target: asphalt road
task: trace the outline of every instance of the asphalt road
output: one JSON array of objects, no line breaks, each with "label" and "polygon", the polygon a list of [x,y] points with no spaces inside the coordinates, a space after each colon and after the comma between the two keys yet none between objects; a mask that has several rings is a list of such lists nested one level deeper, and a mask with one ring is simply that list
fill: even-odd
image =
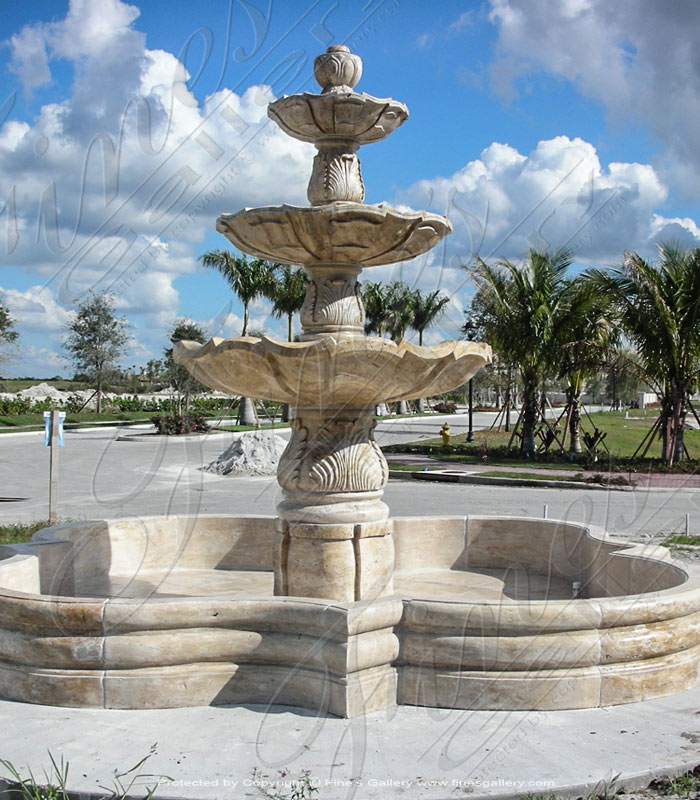
[{"label": "asphalt road", "polygon": [[[222,513],[272,515],[280,496],[275,478],[224,478],[203,472],[198,468],[216,458],[232,440],[232,434],[223,433],[195,439],[143,437],[140,441],[118,441],[125,429],[109,428],[66,432],[65,447],[59,449],[59,517],[81,519],[184,513]],[[549,517],[602,525],[609,530],[643,538],[662,532],[683,530],[686,512],[691,515],[691,532],[700,533],[700,492],[691,490],[653,490],[615,491],[498,487],[391,480],[384,494],[394,516],[483,514],[517,516],[541,516],[546,503]],[[0,522],[41,520],[47,518],[49,449],[43,446],[43,434],[0,435]],[[384,443],[435,435],[443,421],[439,418],[421,418],[410,420],[395,420],[378,426],[377,441]],[[464,419],[449,417],[453,430],[465,424]],[[491,424],[488,419],[475,415],[479,425]],[[6,498],[23,498],[13,502]]]}]

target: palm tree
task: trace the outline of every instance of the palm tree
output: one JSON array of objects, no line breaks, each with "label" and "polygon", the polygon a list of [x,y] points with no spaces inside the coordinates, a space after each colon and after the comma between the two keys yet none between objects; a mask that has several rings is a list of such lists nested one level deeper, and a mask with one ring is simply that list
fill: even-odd
[{"label": "palm tree", "polygon": [[285,315],[288,319],[288,341],[293,342],[293,315],[301,310],[305,298],[307,278],[305,271],[300,268],[295,269],[288,265],[275,265],[271,290],[268,295],[273,304],[273,313],[278,319]]},{"label": "palm tree", "polygon": [[522,435],[520,449],[522,454],[532,454],[535,450],[534,434],[537,417],[538,388],[554,356],[565,314],[567,281],[566,274],[572,261],[569,251],[561,250],[553,252],[530,250],[527,258],[522,265],[516,265],[505,259],[493,267],[479,258],[474,267],[469,270],[477,285],[477,292],[472,302],[470,315],[476,327],[491,344],[497,353],[520,368],[523,386]]},{"label": "palm tree", "polygon": [[[216,269],[226,280],[243,305],[244,313],[241,336],[246,336],[248,327],[249,317],[248,308],[250,303],[259,297],[268,295],[272,290],[274,267],[269,262],[255,258],[250,260],[244,255],[236,256],[232,252],[217,249],[203,254],[199,259],[204,266]],[[257,420],[254,406],[250,398],[241,397],[239,416],[242,425],[255,425]]]},{"label": "palm tree", "polygon": [[248,308],[250,303],[262,296],[268,295],[272,290],[274,278],[274,266],[268,262],[258,258],[250,259],[243,255],[237,256],[231,252],[216,249],[203,254],[199,259],[204,266],[216,269],[226,280],[243,305],[244,312],[243,325],[241,335],[245,337],[247,333],[249,318]]},{"label": "palm tree", "polygon": [[413,300],[412,304],[413,314],[413,319],[410,326],[419,333],[419,346],[423,345],[423,332],[432,325],[434,324],[444,311],[444,307],[448,304],[450,298],[446,295],[441,295],[440,291],[436,290],[430,293],[424,295],[419,288],[413,292]]},{"label": "palm tree", "polygon": [[608,293],[616,307],[623,330],[635,347],[646,379],[661,397],[662,458],[672,463],[684,456],[684,423],[690,395],[696,386],[700,356],[700,248],[683,251],[677,243],[658,244],[659,257],[655,265],[646,261],[636,253],[625,253],[622,265],[609,272],[591,270],[588,274],[599,290]]},{"label": "palm tree", "polygon": [[585,381],[598,374],[611,355],[613,346],[617,343],[617,329],[612,318],[613,308],[608,294],[600,292],[596,284],[584,275],[568,282],[563,300],[565,312],[562,316],[556,359],[558,377],[566,379],[567,417],[570,437],[569,450],[573,453],[582,453],[580,437],[581,423],[581,407],[580,400]]},{"label": "palm tree", "polygon": [[394,341],[401,341],[405,336],[405,331],[411,324],[414,318],[414,295],[406,283],[396,281],[386,286],[386,330]]},{"label": "palm tree", "polygon": [[[293,342],[293,315],[301,309],[305,300],[307,278],[305,270],[299,268],[295,269],[288,265],[275,265],[272,289],[268,296],[273,303],[273,313],[278,319],[286,314],[288,321],[288,341]],[[281,420],[287,423],[290,419],[290,407],[288,403],[283,403]]]},{"label": "palm tree", "polygon": [[383,336],[386,331],[387,323],[387,294],[385,285],[377,282],[366,281],[362,283],[361,294],[362,301],[365,311],[365,333],[370,334],[375,333]]}]

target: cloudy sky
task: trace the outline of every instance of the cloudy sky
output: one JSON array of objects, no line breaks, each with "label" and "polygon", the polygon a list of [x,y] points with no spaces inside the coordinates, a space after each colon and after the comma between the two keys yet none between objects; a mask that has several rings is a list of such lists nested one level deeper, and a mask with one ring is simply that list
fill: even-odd
[{"label": "cloudy sky", "polygon": [[[519,259],[532,247],[570,247],[579,266],[615,264],[627,248],[653,257],[655,241],[675,239],[687,246],[700,245],[700,54],[695,41],[700,24],[700,4],[692,0],[486,0],[482,1],[356,0],[145,0],[138,6],[114,0],[48,0],[6,6],[0,19],[5,82],[0,102],[0,290],[22,337],[5,376],[72,374],[60,348],[64,326],[87,291],[110,291],[130,325],[131,343],[125,367],[162,355],[168,328],[178,316],[191,317],[215,335],[239,335],[242,310],[218,275],[197,264],[200,253],[229,245],[214,229],[216,215],[249,206],[305,202],[313,148],[283,135],[266,117],[266,104],[283,94],[317,90],[312,75],[313,58],[331,43],[346,43],[364,59],[364,77],[356,89],[407,103],[411,119],[388,139],[360,150],[368,202],[429,209],[449,215],[455,231],[443,246],[413,263],[368,270],[364,278],[387,280],[400,278],[424,289],[442,288],[453,298],[449,312],[427,341],[454,337],[473,288],[462,266],[473,257]],[[262,301],[252,308],[252,325],[283,337],[282,327]]]}]

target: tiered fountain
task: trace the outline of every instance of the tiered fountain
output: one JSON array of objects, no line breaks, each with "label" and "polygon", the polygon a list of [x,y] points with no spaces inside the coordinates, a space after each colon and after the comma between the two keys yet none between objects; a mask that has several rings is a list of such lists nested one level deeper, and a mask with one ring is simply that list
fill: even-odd
[{"label": "tiered fountain", "polygon": [[222,391],[290,403],[293,409],[292,438],[279,464],[278,477],[285,499],[278,507],[280,536],[275,547],[275,594],[352,601],[370,599],[393,592],[394,545],[387,506],[380,500],[388,476],[385,458],[373,439],[375,404],[444,392],[464,383],[490,359],[490,347],[481,343],[449,341],[432,348],[364,336],[364,313],[357,278],[363,268],[403,261],[424,254],[452,230],[446,218],[427,212],[407,212],[363,203],[365,192],[357,153],[359,146],[381,141],[409,117],[404,104],[352,91],[362,72],[361,59],[343,46],[334,46],[315,60],[315,76],[324,91],[281,98],[269,106],[268,115],[287,133],[318,148],[307,193],[311,207],[282,206],[248,209],[218,218],[217,227],[239,250],[277,262],[303,265],[309,277],[305,302],[301,311],[302,342],[289,344],[255,337],[212,341],[206,345],[182,342],[174,355],[200,382]]},{"label": "tiered fountain", "polygon": [[265,207],[220,217],[216,226],[240,250],[276,261],[303,265],[309,275],[301,342],[290,344],[254,337],[181,344],[175,355],[202,383],[228,392],[283,401],[293,405],[292,438],[278,468],[283,495],[277,517],[177,516],[69,523],[38,532],[31,544],[0,548],[0,696],[51,705],[121,708],[144,708],[237,703],[281,703],[349,717],[400,703],[453,708],[524,709],[582,708],[635,701],[682,690],[696,683],[700,653],[700,581],[670,562],[667,550],[616,543],[588,525],[510,517],[390,518],[381,497],[387,477],[386,463],[372,436],[375,403],[440,393],[463,383],[490,359],[489,346],[463,341],[424,347],[365,337],[357,277],[363,268],[403,261],[424,253],[451,230],[448,221],[439,215],[366,205],[356,150],[363,144],[380,141],[408,117],[403,104],[353,92],[362,63],[344,47],[332,47],[315,62],[322,93],[284,97],[269,106],[269,115],[289,134],[318,147],[308,193],[311,207]]}]

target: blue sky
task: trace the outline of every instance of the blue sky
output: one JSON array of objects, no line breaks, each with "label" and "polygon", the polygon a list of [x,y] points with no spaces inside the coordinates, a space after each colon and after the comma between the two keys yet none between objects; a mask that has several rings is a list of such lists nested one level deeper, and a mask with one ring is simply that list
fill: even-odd
[{"label": "blue sky", "polygon": [[[442,288],[453,302],[426,342],[455,337],[473,288],[462,268],[477,253],[485,258],[522,258],[531,246],[570,246],[579,266],[615,264],[627,248],[653,258],[655,241],[675,238],[687,246],[700,245],[700,145],[695,134],[700,123],[700,61],[693,37],[700,26],[700,6],[692,0],[557,0],[495,0],[429,3],[422,0],[232,0],[151,0],[134,5],[112,0],[48,1],[7,6],[0,21],[5,85],[0,107],[0,288],[21,338],[2,374],[44,377],[72,373],[60,346],[64,328],[86,291],[112,291],[118,310],[130,322],[130,366],[161,356],[172,321],[186,315],[217,335],[238,336],[243,312],[220,277],[197,264],[200,253],[229,244],[213,230],[217,215],[251,205],[304,204],[314,147],[290,139],[266,119],[266,104],[282,94],[319,90],[312,78],[313,58],[331,43],[346,43],[364,59],[364,74],[356,90],[403,101],[411,118],[387,140],[360,149],[368,202],[431,209],[449,215],[455,231],[442,246],[413,263],[367,270],[365,279],[402,280],[425,289]],[[263,300],[252,308],[252,326],[285,336]]]}]

